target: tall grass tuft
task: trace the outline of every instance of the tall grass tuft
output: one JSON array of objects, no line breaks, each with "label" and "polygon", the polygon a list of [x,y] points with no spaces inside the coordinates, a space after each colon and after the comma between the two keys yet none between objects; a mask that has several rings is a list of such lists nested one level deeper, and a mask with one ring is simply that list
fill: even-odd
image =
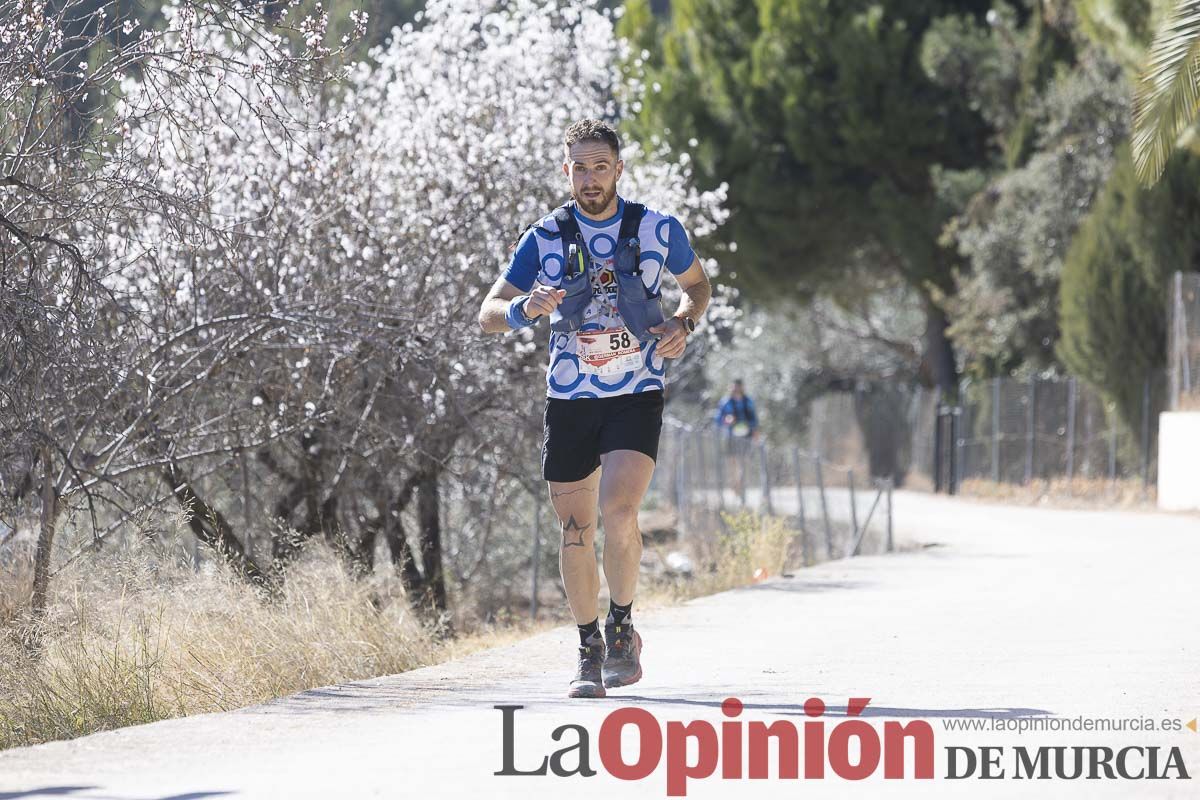
[{"label": "tall grass tuft", "polygon": [[[311,687],[404,671],[441,660],[451,648],[413,613],[394,579],[354,580],[330,548],[315,542],[291,568],[280,595],[272,599],[213,561],[196,573],[183,557],[167,557],[151,546],[133,546],[78,561],[55,577],[47,618],[35,627],[17,612],[28,600],[28,583],[19,558],[6,564],[0,582],[0,635],[0,748],[24,745],[182,715],[237,708]],[[37,640],[41,644],[34,650],[24,644]],[[455,643],[452,651],[463,652],[463,643]]]},{"label": "tall grass tuft", "polygon": [[779,577],[790,565],[799,564],[797,549],[801,533],[791,528],[784,518],[747,511],[722,512],[723,530],[717,534],[689,537],[687,549],[695,564],[693,576],[685,579],[659,578],[648,582],[644,595],[655,604],[667,604],[748,585],[763,577]]}]

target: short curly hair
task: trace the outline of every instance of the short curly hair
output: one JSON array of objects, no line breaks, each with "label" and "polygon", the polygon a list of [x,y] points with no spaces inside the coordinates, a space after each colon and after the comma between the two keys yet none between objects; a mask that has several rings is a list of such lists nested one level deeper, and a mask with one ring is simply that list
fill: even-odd
[{"label": "short curly hair", "polygon": [[567,149],[578,142],[593,140],[602,142],[609,145],[616,156],[620,158],[621,141],[616,131],[610,124],[598,119],[583,119],[573,123],[566,129],[564,137],[564,144]]}]

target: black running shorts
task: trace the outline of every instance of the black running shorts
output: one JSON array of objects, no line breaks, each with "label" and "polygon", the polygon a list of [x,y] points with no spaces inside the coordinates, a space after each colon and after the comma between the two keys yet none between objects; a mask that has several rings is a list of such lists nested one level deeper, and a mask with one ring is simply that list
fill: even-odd
[{"label": "black running shorts", "polygon": [[543,477],[548,481],[571,482],[584,479],[601,464],[600,455],[615,450],[625,449],[641,452],[656,460],[664,406],[663,390],[652,390],[609,397],[568,399],[548,398],[544,418],[544,440],[542,454]]}]

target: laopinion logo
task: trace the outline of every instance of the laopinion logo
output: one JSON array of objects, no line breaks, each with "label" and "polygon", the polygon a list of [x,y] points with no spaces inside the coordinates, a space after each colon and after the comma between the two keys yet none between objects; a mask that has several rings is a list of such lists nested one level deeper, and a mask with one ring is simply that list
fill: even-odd
[{"label": "laopinion logo", "polygon": [[[825,701],[812,696],[803,703],[804,720],[799,724],[787,719],[743,720],[744,703],[732,696],[720,704],[722,719],[716,723],[703,719],[660,721],[651,711],[637,707],[617,707],[604,717],[595,736],[586,726],[572,722],[555,727],[550,737],[559,747],[542,756],[540,763],[517,763],[516,746],[518,705],[495,705],[502,718],[502,768],[492,773],[497,776],[595,777],[594,756],[598,756],[599,768],[622,781],[644,781],[664,765],[667,797],[687,796],[689,781],[709,779],[836,779],[859,781],[881,774],[884,779],[934,780],[936,743],[933,727],[925,720],[884,721],[881,732],[862,716],[871,698],[848,698],[844,719],[827,723]],[[1111,748],[1095,746],[1012,747],[955,745],[946,747],[946,780],[978,779],[1190,779],[1179,748],[1131,745],[1114,752]],[[633,753],[621,743],[628,738],[637,738]],[[1013,766],[1004,770],[1002,760]]]},{"label": "laopinion logo", "polygon": [[[934,778],[934,731],[926,721],[884,722],[882,738],[875,726],[862,719],[847,719],[828,726],[823,718],[827,707],[820,698],[810,698],[802,705],[807,719],[800,725],[786,719],[741,721],[744,704],[732,696],[721,703],[722,720],[717,726],[705,719],[660,721],[649,711],[636,707],[621,707],[610,712],[599,726],[597,748],[601,768],[618,779],[634,781],[648,778],[661,763],[665,764],[667,796],[686,796],[688,781],[719,776],[723,779],[799,778],[802,761],[804,779],[825,779],[827,770],[845,780],[861,780],[874,774],[882,766],[884,778],[904,778],[905,774],[905,739],[911,739],[915,765],[910,777],[928,779]],[[553,740],[566,745],[543,757],[540,764],[520,768],[515,762],[516,715],[521,705],[496,705],[502,716],[503,768],[493,773],[499,776],[594,776],[590,731],[580,724],[559,725],[550,735]],[[626,729],[636,731],[638,743],[636,758],[627,761],[620,746]],[[849,698],[846,717],[859,717],[871,698]],[[858,761],[851,762],[851,740],[858,740]]]}]

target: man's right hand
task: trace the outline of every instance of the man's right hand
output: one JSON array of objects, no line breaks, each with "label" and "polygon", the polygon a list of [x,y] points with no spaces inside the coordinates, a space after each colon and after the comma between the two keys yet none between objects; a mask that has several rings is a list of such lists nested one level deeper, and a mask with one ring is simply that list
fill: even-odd
[{"label": "man's right hand", "polygon": [[528,299],[523,305],[525,317],[532,320],[544,315],[549,315],[561,302],[565,294],[565,290],[544,286],[537,286],[530,294]]}]

